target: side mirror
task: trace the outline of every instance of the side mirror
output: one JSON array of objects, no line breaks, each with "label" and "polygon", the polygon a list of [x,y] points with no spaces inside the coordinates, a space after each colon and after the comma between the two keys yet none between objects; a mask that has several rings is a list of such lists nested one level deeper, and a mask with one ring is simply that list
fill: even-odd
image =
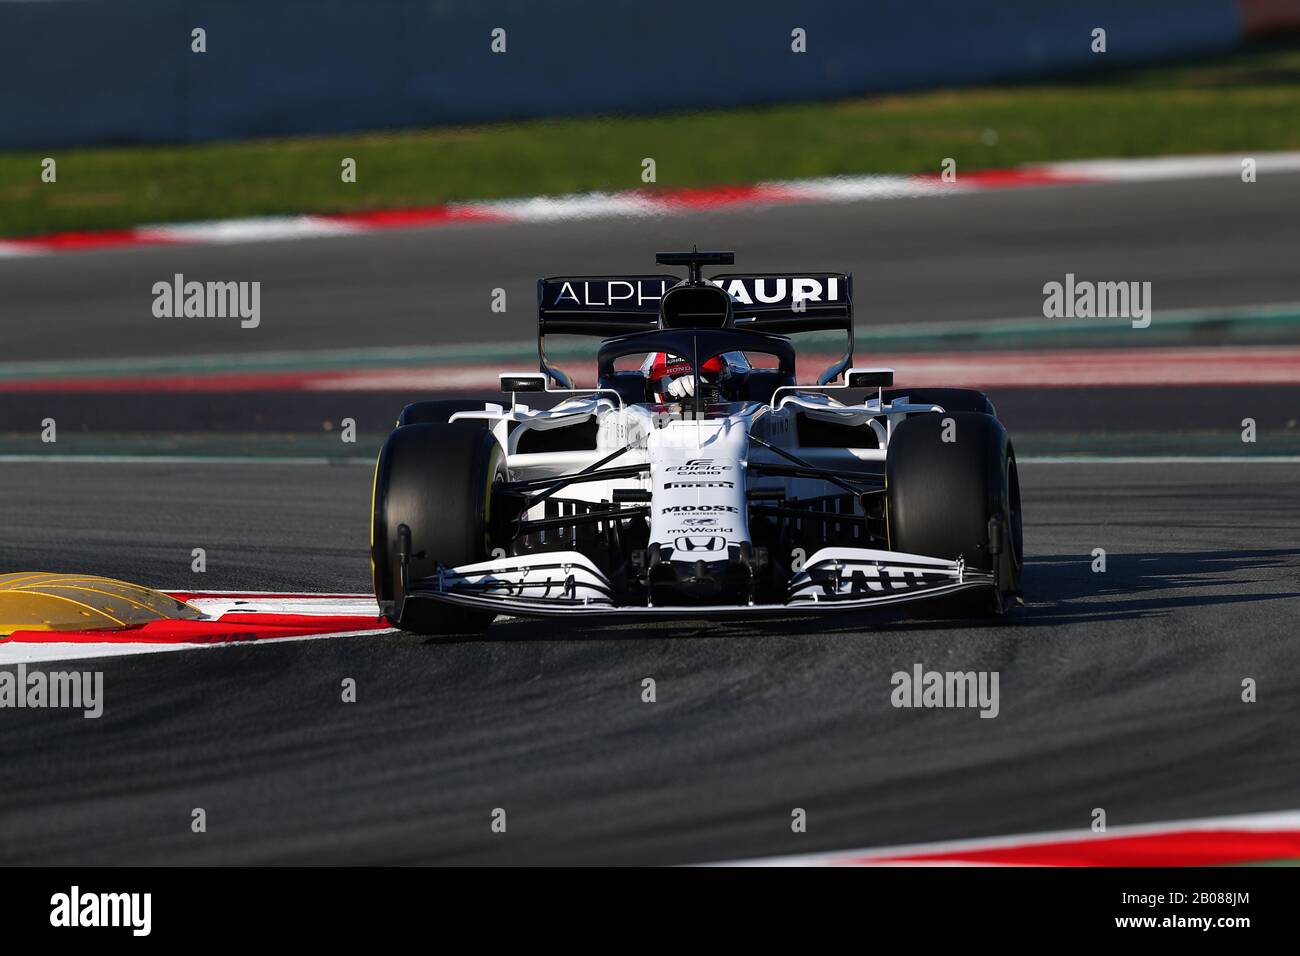
[{"label": "side mirror", "polygon": [[850,388],[883,388],[892,386],[894,379],[894,370],[890,368],[850,368],[846,373],[846,385]]},{"label": "side mirror", "polygon": [[547,379],[545,374],[540,372],[515,372],[499,374],[500,390],[503,392],[546,392]]}]

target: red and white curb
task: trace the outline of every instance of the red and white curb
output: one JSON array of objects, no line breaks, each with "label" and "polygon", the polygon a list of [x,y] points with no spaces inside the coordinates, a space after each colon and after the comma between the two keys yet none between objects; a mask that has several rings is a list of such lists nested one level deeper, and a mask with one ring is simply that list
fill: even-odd
[{"label": "red and white curb", "polygon": [[1084,867],[1210,866],[1276,862],[1300,862],[1300,810],[1274,813],[1239,815],[1110,828],[1101,834],[1084,829],[982,839],[795,855],[727,862],[719,865],[749,866],[1027,866]]},{"label": "red and white curb", "polygon": [[[973,387],[1059,387],[1300,385],[1300,345],[1263,345],[957,352],[877,353],[878,360],[895,368],[898,385],[944,383]],[[96,375],[69,373],[46,377],[0,379],[0,393],[180,393],[291,392],[423,392],[497,388],[499,365],[448,362],[382,368],[167,372]],[[836,355],[800,355],[797,368],[805,380],[833,362]]]},{"label": "red and white curb", "polygon": [[1195,178],[1240,178],[1243,158],[1255,159],[1257,177],[1300,170],[1300,152],[1268,153],[1096,160],[1039,164],[1003,170],[959,171],[955,181],[945,182],[938,174],[862,175],[701,188],[651,189],[500,200],[454,202],[426,207],[353,213],[275,216],[192,223],[152,225],[110,231],[61,233],[22,239],[0,240],[0,258],[119,247],[185,244],[224,244],[328,237],[469,223],[544,222],[627,217],[651,217],[720,209],[733,210],[791,204],[842,202],[950,195],[1000,189],[1096,183],[1153,181]]},{"label": "red and white curb", "polygon": [[68,631],[16,631],[7,638],[0,638],[0,665],[57,661],[208,648],[238,644],[369,636],[394,630],[380,618],[374,596],[359,594],[290,594],[286,593],[165,591],[205,612],[202,620],[162,620],[135,627],[114,630]]}]

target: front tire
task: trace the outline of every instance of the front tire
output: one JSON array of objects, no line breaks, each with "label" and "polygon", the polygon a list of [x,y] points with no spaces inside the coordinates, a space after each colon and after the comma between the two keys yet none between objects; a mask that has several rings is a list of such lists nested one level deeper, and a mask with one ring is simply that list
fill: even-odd
[{"label": "front tire", "polygon": [[886,465],[886,526],[890,550],[953,560],[962,557],[968,567],[995,572],[999,587],[992,593],[980,588],[933,603],[946,616],[1003,615],[1019,602],[1022,596],[1023,552],[1019,484],[1014,452],[1007,433],[998,420],[980,411],[912,415],[895,427],[888,446]]},{"label": "front tire", "polygon": [[377,461],[373,491],[371,552],[375,595],[385,617],[400,629],[421,633],[444,634],[482,632],[493,621],[495,614],[459,608],[442,602],[406,598],[402,590],[399,528],[409,528],[408,582],[433,575],[439,565],[450,567],[486,560],[490,553],[489,533],[493,483],[506,478],[504,457],[496,440],[487,430],[444,423],[405,424],[389,434]]}]

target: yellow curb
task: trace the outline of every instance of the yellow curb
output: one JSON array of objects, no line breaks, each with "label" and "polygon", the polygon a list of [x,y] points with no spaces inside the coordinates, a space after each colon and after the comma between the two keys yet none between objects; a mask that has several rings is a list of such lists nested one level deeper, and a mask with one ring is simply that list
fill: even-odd
[{"label": "yellow curb", "polygon": [[100,576],[37,572],[17,572],[0,575],[0,638],[19,630],[48,631],[73,631],[126,628],[160,620],[197,619],[203,616],[199,609],[153,589]]}]

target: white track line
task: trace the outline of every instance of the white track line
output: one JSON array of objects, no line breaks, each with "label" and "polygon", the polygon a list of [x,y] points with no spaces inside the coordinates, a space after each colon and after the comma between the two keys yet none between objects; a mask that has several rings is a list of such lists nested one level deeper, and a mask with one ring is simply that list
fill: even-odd
[{"label": "white track line", "polygon": [[61,661],[110,657],[120,657],[163,652],[274,645],[284,643],[337,638],[386,635],[396,633],[396,628],[335,632],[237,641],[220,641],[196,643],[174,643],[152,642],[91,644],[82,642],[22,642],[0,641],[0,666],[22,663],[53,663]]},{"label": "white track line", "polygon": [[1244,158],[1255,159],[1257,176],[1300,171],[1300,152],[1254,152],[1247,150],[1240,153],[1142,158],[1102,159],[1057,162],[1022,167],[1027,170],[1040,170],[1050,174],[1079,176],[1111,182],[1127,182],[1200,178],[1233,178],[1239,181]]},{"label": "white track line", "polygon": [[719,862],[711,865],[738,866],[817,866],[856,861],[861,857],[869,864],[871,860],[903,856],[948,854],[1001,848],[1022,847],[1065,842],[1105,841],[1119,838],[1177,832],[1218,830],[1253,831],[1300,831],[1300,811],[1289,810],[1269,813],[1234,815],[1115,827],[1096,833],[1087,828],[931,843],[924,843]]}]

